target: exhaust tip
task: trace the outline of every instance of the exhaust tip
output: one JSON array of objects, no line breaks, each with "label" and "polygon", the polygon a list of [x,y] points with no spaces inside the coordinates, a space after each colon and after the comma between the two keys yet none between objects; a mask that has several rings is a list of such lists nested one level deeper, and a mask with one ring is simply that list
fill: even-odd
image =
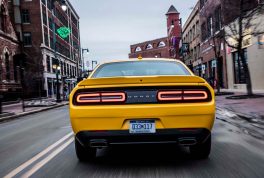
[{"label": "exhaust tip", "polygon": [[106,140],[104,139],[92,139],[94,140],[90,140],[90,147],[97,148],[101,148],[108,147],[108,144]]},{"label": "exhaust tip", "polygon": [[194,138],[179,138],[178,140],[179,144],[185,146],[189,146],[197,144],[197,140]]}]

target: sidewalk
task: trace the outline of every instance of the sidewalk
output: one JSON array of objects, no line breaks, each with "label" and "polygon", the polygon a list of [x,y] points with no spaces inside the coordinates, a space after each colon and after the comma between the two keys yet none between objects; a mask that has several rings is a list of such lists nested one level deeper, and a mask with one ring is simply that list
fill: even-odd
[{"label": "sidewalk", "polygon": [[67,105],[68,103],[68,101],[63,101],[60,103],[56,103],[54,99],[50,98],[49,99],[45,99],[41,100],[44,102],[40,102],[39,100],[35,100],[25,101],[25,112],[23,112],[22,103],[22,102],[7,105],[3,105],[2,110],[3,110],[3,114],[0,115],[0,122],[6,121],[7,120],[11,120],[16,118],[19,117],[44,111],[55,108]]},{"label": "sidewalk", "polygon": [[[260,98],[242,99],[226,99],[227,95],[223,95],[221,96],[216,96],[216,104],[218,108],[225,109],[233,112],[241,116],[251,118],[256,117],[254,118],[259,118],[264,119],[264,97]],[[235,95],[242,95],[246,93],[244,93],[235,93]]]}]

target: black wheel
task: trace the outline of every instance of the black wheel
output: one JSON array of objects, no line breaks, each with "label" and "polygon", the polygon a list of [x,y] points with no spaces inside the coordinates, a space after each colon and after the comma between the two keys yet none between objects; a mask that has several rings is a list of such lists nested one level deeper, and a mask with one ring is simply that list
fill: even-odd
[{"label": "black wheel", "polygon": [[193,146],[190,146],[190,153],[193,158],[198,159],[204,159],[208,158],[209,155],[211,150],[211,134],[206,141],[202,143],[197,144]]},{"label": "black wheel", "polygon": [[94,159],[96,156],[96,148],[86,147],[85,147],[79,143],[79,142],[75,137],[75,148],[76,154],[79,160],[82,161],[90,161],[94,160]]}]

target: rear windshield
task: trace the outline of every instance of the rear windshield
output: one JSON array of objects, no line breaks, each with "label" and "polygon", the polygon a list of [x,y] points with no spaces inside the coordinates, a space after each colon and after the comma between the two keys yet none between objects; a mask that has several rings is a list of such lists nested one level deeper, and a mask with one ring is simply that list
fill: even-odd
[{"label": "rear windshield", "polygon": [[171,61],[128,61],[126,62],[121,62],[109,63],[101,65],[95,72],[91,77],[92,78],[114,77],[131,76],[161,76],[182,75],[191,75],[189,71],[180,63]]}]

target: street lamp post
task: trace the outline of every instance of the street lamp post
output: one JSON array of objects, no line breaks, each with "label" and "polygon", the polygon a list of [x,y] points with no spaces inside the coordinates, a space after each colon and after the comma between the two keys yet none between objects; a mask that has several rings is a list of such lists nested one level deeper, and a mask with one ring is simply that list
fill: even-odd
[{"label": "street lamp post", "polygon": [[59,83],[59,72],[60,68],[59,63],[59,59],[57,57],[56,40],[56,35],[55,18],[55,2],[59,2],[61,5],[62,10],[65,11],[67,10],[66,1],[64,0],[53,0],[52,3],[52,9],[51,7],[52,15],[52,22],[53,38],[53,45],[54,51],[55,65],[54,63],[53,67],[56,71],[56,92],[56,102],[61,102],[60,90]]},{"label": "street lamp post", "polygon": [[83,75],[85,71],[85,67],[84,66],[85,66],[84,59],[84,52],[87,51],[85,52],[89,53],[89,49],[88,48],[84,49],[82,47],[81,51],[82,49],[82,61],[83,65],[82,64]]},{"label": "street lamp post", "polygon": [[61,102],[60,90],[59,83],[59,72],[61,68],[60,68],[59,64],[59,60],[57,58],[56,60],[52,67],[53,67],[54,70],[55,68],[56,74],[56,102]]},{"label": "street lamp post", "polygon": [[96,66],[97,65],[97,61],[92,61],[92,71],[94,68],[94,64],[93,66],[94,62]]}]

